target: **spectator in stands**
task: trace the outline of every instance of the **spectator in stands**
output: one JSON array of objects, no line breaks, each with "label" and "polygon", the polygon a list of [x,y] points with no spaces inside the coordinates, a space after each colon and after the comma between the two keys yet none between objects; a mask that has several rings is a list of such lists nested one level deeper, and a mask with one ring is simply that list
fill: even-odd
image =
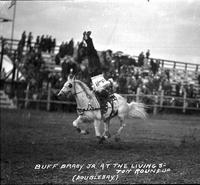
[{"label": "spectator in stands", "polygon": [[139,75],[137,81],[137,88],[142,86],[143,85],[143,81],[141,75]]},{"label": "spectator in stands", "polygon": [[64,42],[62,42],[59,48],[59,53],[61,58],[63,58],[65,56],[64,49],[65,51],[65,46]]},{"label": "spectator in stands", "polygon": [[160,68],[160,61],[158,60],[156,60],[156,72],[158,72]]},{"label": "spectator in stands", "polygon": [[137,91],[137,84],[136,80],[134,76],[128,76],[126,79],[127,83],[128,93],[133,93],[133,91],[136,95]]},{"label": "spectator in stands", "polygon": [[76,63],[73,59],[74,58],[68,57],[67,60],[66,58],[62,64],[62,77],[64,81],[66,81],[69,74],[71,74],[76,75],[78,70],[78,67]]},{"label": "spectator in stands", "polygon": [[181,82],[178,82],[176,85],[176,96],[179,97],[180,96],[181,86]]},{"label": "spectator in stands", "polygon": [[32,38],[33,40],[32,32],[29,32],[27,43],[27,49],[30,50],[31,50]]},{"label": "spectator in stands", "polygon": [[144,57],[145,59],[144,54],[145,53],[141,52],[138,57],[138,65],[139,67],[143,66],[144,62]]},{"label": "spectator in stands", "polygon": [[129,65],[137,66],[136,60],[133,58],[129,58]]},{"label": "spectator in stands", "polygon": [[200,75],[199,73],[197,80],[198,78],[198,82],[200,86]]},{"label": "spectator in stands", "polygon": [[149,59],[150,54],[150,50],[148,49],[146,53],[146,58]]},{"label": "spectator in stands", "polygon": [[134,75],[136,79],[137,81],[139,77],[139,69],[136,69],[135,73],[134,71]]},{"label": "spectator in stands", "polygon": [[60,75],[59,77],[58,73],[52,73],[51,75],[50,73],[49,80],[51,82],[52,88],[59,89],[60,87],[59,83]]},{"label": "spectator in stands", "polygon": [[171,85],[169,80],[167,79],[163,79],[162,84],[162,88],[164,91],[164,95],[171,95]]},{"label": "spectator in stands", "polygon": [[101,57],[99,58],[103,61],[101,61],[102,67],[102,71],[106,72],[105,73],[109,72],[110,68],[111,68],[112,56],[112,51],[110,50],[106,50],[108,51],[101,52]]},{"label": "spectator in stands", "polygon": [[116,55],[113,56],[114,67],[119,73],[120,69],[120,65],[121,67],[120,61],[120,57]]},{"label": "spectator in stands", "polygon": [[54,38],[52,42],[52,46],[51,51],[53,54],[55,52],[56,42],[56,38]]},{"label": "spectator in stands", "polygon": [[35,49],[39,49],[40,40],[40,36],[37,36],[36,39],[35,44],[34,48],[35,46]]},{"label": "spectator in stands", "polygon": [[44,44],[43,46],[43,50],[45,53],[48,49],[48,37],[50,36],[46,35],[44,38],[44,42],[43,40]]},{"label": "spectator in stands", "polygon": [[129,93],[127,91],[127,82],[126,78],[122,72],[119,77],[119,93],[125,94]]},{"label": "spectator in stands", "polygon": [[193,83],[191,82],[190,82],[188,90],[188,92],[187,96],[190,98],[195,98],[194,89]]},{"label": "spectator in stands", "polygon": [[45,45],[44,41],[45,43],[44,39],[44,35],[42,35],[40,40],[39,49],[40,47],[41,51],[44,51],[44,46]]},{"label": "spectator in stands", "polygon": [[170,80],[170,72],[167,68],[167,70],[165,70],[165,73],[168,80]]},{"label": "spectator in stands", "polygon": [[99,56],[102,67],[103,74],[104,72],[105,74],[109,71],[110,67],[109,69],[110,65],[110,62],[107,60],[106,55],[106,51],[102,51],[104,52],[101,52],[100,56]]},{"label": "spectator in stands", "polygon": [[51,44],[52,40],[51,36],[47,36],[46,41],[45,43],[47,52],[50,53],[51,51]]},{"label": "spectator in stands", "polygon": [[160,80],[161,80],[157,74],[153,79],[153,89],[156,91],[158,91],[160,84]]},{"label": "spectator in stands", "polygon": [[55,57],[55,63],[56,65],[60,65],[60,61],[61,63],[60,58],[60,54],[58,52]]},{"label": "spectator in stands", "polygon": [[154,60],[152,58],[150,61],[150,68],[152,71],[154,75],[155,75],[157,71],[156,66],[156,64]]},{"label": "spectator in stands", "polygon": [[154,61],[156,60],[151,59],[150,64],[151,67],[150,67],[154,75],[156,75],[157,71],[158,72],[160,65],[160,61],[158,60]]},{"label": "spectator in stands", "polygon": [[22,41],[21,39],[18,43],[17,50],[17,58],[19,62],[21,61],[23,52],[23,46]]},{"label": "spectator in stands", "polygon": [[68,50],[66,52],[67,55],[72,56],[73,56],[74,47],[74,43],[73,38],[69,41],[68,48]]},{"label": "spectator in stands", "polygon": [[26,33],[25,30],[22,34],[21,39],[21,47],[24,48],[26,41]]},{"label": "spectator in stands", "polygon": [[144,63],[143,66],[143,70],[146,70],[148,72],[150,67],[149,64],[149,62],[147,58],[144,58],[143,63]]},{"label": "spectator in stands", "polygon": [[67,66],[67,62],[65,59],[61,65],[62,69],[62,77],[63,81],[66,81],[67,80],[68,72]]},{"label": "spectator in stands", "polygon": [[70,69],[70,73],[73,75],[76,75],[78,70],[78,68],[77,64],[73,59],[72,57],[67,64],[68,64],[68,69]]}]

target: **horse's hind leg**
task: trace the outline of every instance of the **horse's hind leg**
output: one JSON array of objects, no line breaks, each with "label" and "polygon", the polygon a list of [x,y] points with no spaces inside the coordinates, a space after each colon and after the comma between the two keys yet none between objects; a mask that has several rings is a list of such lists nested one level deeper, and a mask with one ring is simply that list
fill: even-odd
[{"label": "horse's hind leg", "polygon": [[90,133],[86,130],[81,130],[83,129],[79,128],[79,124],[83,122],[84,120],[82,116],[80,116],[75,120],[73,121],[73,125],[78,132],[85,135],[88,134]]},{"label": "horse's hind leg", "polygon": [[97,137],[99,145],[100,144],[102,144],[105,139],[105,138],[103,135],[102,137],[100,131],[100,127],[101,121],[99,120],[94,120],[94,125],[96,137]]},{"label": "horse's hind leg", "polygon": [[120,127],[117,132],[115,136],[115,141],[118,141],[116,142],[120,141],[120,135],[123,129],[126,125],[124,122],[124,117],[119,117],[120,123]]},{"label": "horse's hind leg", "polygon": [[111,136],[109,132],[110,120],[106,120],[104,123],[104,131],[103,135],[106,139],[111,137]]}]

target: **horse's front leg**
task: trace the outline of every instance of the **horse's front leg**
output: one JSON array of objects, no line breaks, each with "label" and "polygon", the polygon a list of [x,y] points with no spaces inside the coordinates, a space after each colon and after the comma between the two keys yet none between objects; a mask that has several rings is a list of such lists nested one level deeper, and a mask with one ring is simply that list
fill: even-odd
[{"label": "horse's front leg", "polygon": [[104,131],[103,135],[106,139],[111,137],[109,130],[110,122],[110,120],[108,120],[104,122]]},{"label": "horse's front leg", "polygon": [[84,122],[84,120],[85,120],[83,116],[79,116],[76,120],[73,121],[73,125],[76,130],[80,133],[85,135],[88,134],[90,133],[86,130],[81,130],[83,129],[79,128],[79,124]]},{"label": "horse's front leg", "polygon": [[98,140],[99,144],[102,144],[105,139],[105,137],[103,136],[101,136],[100,130],[101,120],[94,120],[94,122],[95,134]]}]

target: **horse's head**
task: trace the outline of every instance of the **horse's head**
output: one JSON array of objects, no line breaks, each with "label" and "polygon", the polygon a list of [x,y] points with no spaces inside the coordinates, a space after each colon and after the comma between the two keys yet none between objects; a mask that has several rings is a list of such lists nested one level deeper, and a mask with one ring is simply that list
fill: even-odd
[{"label": "horse's head", "polygon": [[75,86],[74,88],[75,82],[74,84],[75,80],[75,77],[73,77],[70,75],[69,74],[68,79],[65,83],[62,88],[59,92],[57,96],[60,97],[61,97],[68,94],[70,92],[73,94],[75,90]]}]

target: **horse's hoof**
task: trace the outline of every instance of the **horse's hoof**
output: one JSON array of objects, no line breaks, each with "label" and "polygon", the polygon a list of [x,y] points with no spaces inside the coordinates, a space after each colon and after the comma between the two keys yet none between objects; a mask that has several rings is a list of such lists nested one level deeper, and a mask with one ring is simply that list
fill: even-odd
[{"label": "horse's hoof", "polygon": [[88,135],[89,133],[89,131],[85,130],[84,135]]},{"label": "horse's hoof", "polygon": [[115,137],[115,142],[119,142],[121,140],[120,137]]},{"label": "horse's hoof", "polygon": [[105,142],[105,137],[103,135],[102,137],[98,136],[97,135],[98,140],[98,144],[103,144],[104,140]]},{"label": "horse's hoof", "polygon": [[106,130],[105,135],[108,139],[109,138],[111,137],[111,134],[107,131]]},{"label": "horse's hoof", "polygon": [[81,133],[81,129],[80,128],[76,128],[77,132],[80,133]]}]

